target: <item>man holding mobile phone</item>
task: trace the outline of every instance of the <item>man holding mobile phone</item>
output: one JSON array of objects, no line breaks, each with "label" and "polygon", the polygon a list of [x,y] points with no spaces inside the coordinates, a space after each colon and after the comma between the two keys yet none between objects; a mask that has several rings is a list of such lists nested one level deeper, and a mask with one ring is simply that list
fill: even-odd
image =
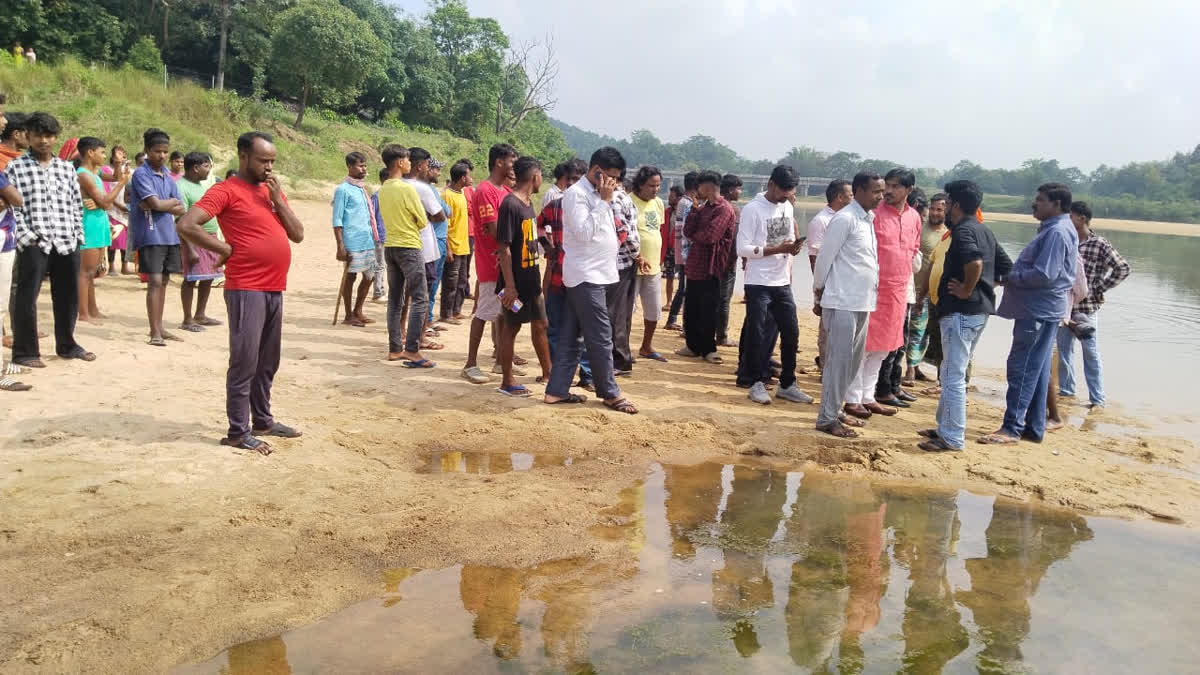
[{"label": "man holding mobile phone", "polygon": [[781,365],[779,398],[798,403],[813,403],[813,397],[796,387],[795,380],[798,327],[795,302],[791,288],[791,269],[794,257],[800,253],[804,242],[795,238],[794,210],[790,200],[799,182],[794,169],[781,164],[772,171],[766,190],[742,208],[736,244],[737,255],[746,259],[745,279],[746,319],[742,341],[743,367],[739,373],[739,385],[750,387],[749,398],[756,403],[769,404],[772,400],[765,386],[770,376],[769,362],[774,344],[773,323],[778,328],[781,344]]}]

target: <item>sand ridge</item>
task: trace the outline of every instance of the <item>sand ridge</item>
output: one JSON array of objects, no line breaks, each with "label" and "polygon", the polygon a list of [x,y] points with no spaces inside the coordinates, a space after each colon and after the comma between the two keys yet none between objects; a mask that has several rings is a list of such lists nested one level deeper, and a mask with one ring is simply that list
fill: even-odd
[{"label": "sand ridge", "polygon": [[[928,397],[893,419],[872,419],[863,437],[847,443],[813,431],[816,406],[754,405],[732,384],[737,352],[726,348],[724,366],[673,357],[667,365],[641,360],[621,386],[643,413],[632,417],[606,410],[595,399],[578,406],[545,406],[535,399],[511,399],[460,379],[468,329],[465,324],[444,334],[434,370],[410,370],[385,361],[384,306],[368,304],[367,313],[380,321],[364,329],[330,325],[340,264],[335,260],[328,202],[293,202],[306,227],[306,241],[295,248],[285,305],[283,363],[274,385],[276,417],[304,431],[304,438],[278,442],[271,458],[236,452],[216,445],[224,430],[224,380],[227,334],[222,326],[161,349],[145,346],[144,292],[135,277],[103,278],[97,287],[100,306],[110,317],[103,326],[80,325],[77,339],[100,356],[90,365],[47,357],[49,368],[26,377],[35,390],[7,396],[9,420],[0,437],[0,491],[4,501],[0,574],[11,581],[0,615],[0,668],[6,672],[41,671],[149,672],[207,658],[225,646],[305,624],[380,590],[381,569],[404,566],[430,568],[456,564],[525,565],[566,558],[617,558],[619,544],[585,534],[654,461],[688,463],[720,456],[766,457],[794,465],[961,487],[1076,508],[1089,513],[1200,522],[1200,483],[1189,469],[1200,465],[1200,452],[1188,441],[1144,435],[1112,438],[1071,426],[1041,444],[985,449],[972,439],[999,426],[1000,410],[975,398],[970,403],[967,453],[929,456],[916,449],[916,431],[931,424],[936,401]],[[497,450],[564,454],[589,460],[530,473],[422,475],[429,453],[440,450]],[[815,347],[816,317],[801,309],[801,364],[811,363]],[[682,340],[665,331],[655,339],[659,351],[670,355]],[[181,319],[173,283],[165,317],[170,328]],[[800,375],[798,386],[816,395],[820,384],[813,375]],[[48,288],[41,303],[43,327],[50,327]],[[518,352],[532,358],[526,330],[518,339]],[[735,301],[731,328],[737,332],[744,307]],[[218,293],[211,314],[225,314]]]}]

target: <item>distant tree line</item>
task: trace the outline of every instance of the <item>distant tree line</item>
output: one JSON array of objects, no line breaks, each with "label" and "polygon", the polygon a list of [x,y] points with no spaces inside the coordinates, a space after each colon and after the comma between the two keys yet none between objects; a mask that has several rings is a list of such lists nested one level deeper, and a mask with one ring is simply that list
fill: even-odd
[{"label": "distant tree line", "polygon": [[[988,169],[964,159],[947,171],[930,168],[912,167],[920,185],[933,188],[955,179],[972,179],[988,194],[1027,197],[1035,192],[1038,185],[1054,181],[1066,183],[1081,197],[1091,200],[1097,214],[1107,217],[1188,222],[1200,222],[1200,144],[1189,153],[1176,153],[1170,160],[1131,163],[1119,168],[1102,165],[1088,175],[1076,167],[1061,167],[1057,160],[1029,159],[1016,169]],[[905,163],[864,157],[844,151],[828,153],[807,146],[795,147],[777,160],[750,160],[710,136],[696,135],[681,143],[664,143],[648,130],[635,130],[628,140],[597,134],[554,120],[572,149],[579,153],[603,145],[612,145],[621,150],[631,165],[652,164],[661,168],[683,170],[710,168],[733,173],[766,174],[778,163],[790,165],[801,175],[837,178],[849,177],[860,171],[884,172]]]}]

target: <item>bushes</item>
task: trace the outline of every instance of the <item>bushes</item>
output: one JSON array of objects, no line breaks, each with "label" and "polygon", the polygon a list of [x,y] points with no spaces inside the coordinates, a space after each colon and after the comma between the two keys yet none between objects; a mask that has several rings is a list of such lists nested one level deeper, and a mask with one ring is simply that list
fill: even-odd
[{"label": "bushes", "polygon": [[148,36],[143,36],[130,48],[126,62],[130,67],[142,71],[161,75],[165,69],[159,50],[153,39]]}]

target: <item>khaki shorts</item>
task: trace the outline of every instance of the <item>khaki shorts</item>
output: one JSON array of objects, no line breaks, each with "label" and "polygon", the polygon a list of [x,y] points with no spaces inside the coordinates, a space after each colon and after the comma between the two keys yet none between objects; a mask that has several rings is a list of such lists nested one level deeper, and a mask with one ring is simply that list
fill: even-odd
[{"label": "khaki shorts", "polygon": [[474,310],[474,317],[486,322],[494,321],[501,316],[502,306],[499,297],[496,292],[496,282],[486,282],[480,281],[478,285],[478,296],[475,301]]},{"label": "khaki shorts", "polygon": [[636,279],[637,285],[637,293],[641,301],[643,320],[655,322],[661,320],[663,299],[660,287],[660,275],[638,275]]}]

